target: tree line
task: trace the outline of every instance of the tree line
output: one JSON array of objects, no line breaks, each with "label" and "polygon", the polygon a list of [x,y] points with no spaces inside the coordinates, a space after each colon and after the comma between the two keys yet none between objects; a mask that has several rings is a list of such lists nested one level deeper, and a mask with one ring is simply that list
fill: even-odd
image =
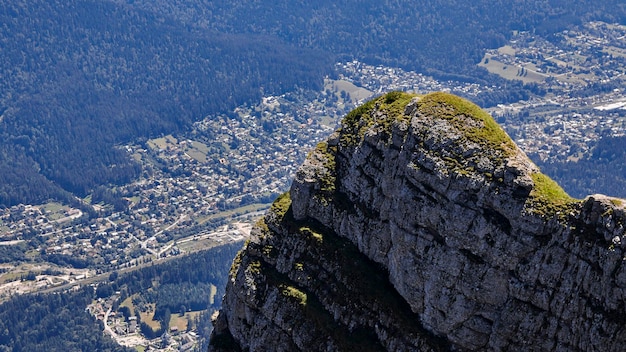
[{"label": "tree line", "polygon": [[108,336],[103,335],[103,326],[94,319],[85,309],[91,302],[93,298],[93,288],[85,287],[76,292],[70,293],[35,295],[30,294],[18,296],[0,305],[0,351],[111,351],[130,352],[134,350],[120,346]]},{"label": "tree line", "polygon": [[[237,242],[188,255],[123,274],[113,273],[109,276],[110,281],[100,284],[96,290],[89,286],[84,287],[75,292],[68,292],[45,294],[27,294],[14,297],[0,305],[0,351],[118,351],[129,352],[134,350],[117,345],[109,336],[103,334],[103,325],[86,311],[86,307],[97,297],[108,297],[118,290],[122,290],[122,295],[147,294],[148,300],[155,301],[158,310],[163,310],[158,317],[162,322],[169,321],[169,315],[178,313],[183,305],[187,309],[219,309],[224,291],[232,259],[242,246],[242,242]],[[217,291],[213,305],[209,302],[210,285],[217,286]],[[162,330],[150,332],[156,337],[167,330],[162,323]],[[201,326],[199,330],[210,330],[210,326]]]},{"label": "tree line", "polygon": [[[133,295],[133,303],[137,312],[133,312],[138,318],[141,312],[145,312],[149,304],[154,304],[153,318],[160,322],[160,327],[155,330],[144,322],[139,322],[142,332],[145,336],[154,338],[163,334],[167,329],[171,314],[179,314],[189,310],[197,311],[206,310],[208,315],[220,308],[232,260],[242,247],[242,242],[235,242],[159,264],[152,265],[117,276],[113,281],[98,287],[100,297],[106,297],[116,291],[120,291],[122,296],[120,301]],[[211,293],[215,293],[213,301],[210,300]]]},{"label": "tree line", "polygon": [[73,2],[35,0],[26,4],[16,0],[0,3],[0,38],[2,45],[0,96],[0,169],[0,204],[41,203],[51,198],[67,200],[70,194],[84,196],[100,185],[124,184],[139,176],[140,168],[118,145],[137,140],[187,130],[192,122],[212,113],[229,110],[243,103],[258,100],[262,94],[277,94],[295,87],[321,89],[323,76],[331,68],[332,60],[318,51],[292,47],[270,36],[241,35],[189,28],[174,18],[157,19],[152,13],[119,2],[97,0]]},{"label": "tree line", "polygon": [[[486,48],[496,48],[506,43],[513,30],[528,30],[546,35],[588,20],[626,23],[626,11],[619,0],[569,2],[565,1],[517,0],[497,1],[425,0],[417,3],[406,0],[328,1],[305,2],[254,0],[231,2],[167,0],[102,1],[92,0],[73,2],[35,0],[27,2],[11,0],[0,3],[0,39],[3,43],[0,64],[0,166],[0,204],[40,203],[52,198],[70,203],[75,195],[84,196],[100,186],[112,186],[127,183],[140,175],[140,168],[119,145],[170,133],[185,133],[193,122],[208,115],[232,110],[235,106],[298,88],[320,90],[324,76],[333,75],[332,62],[356,58],[371,64],[382,64],[425,73],[440,79],[504,85],[502,79],[477,66]],[[537,88],[520,84],[508,84],[506,89],[481,95],[476,101],[483,106],[525,99]]]}]

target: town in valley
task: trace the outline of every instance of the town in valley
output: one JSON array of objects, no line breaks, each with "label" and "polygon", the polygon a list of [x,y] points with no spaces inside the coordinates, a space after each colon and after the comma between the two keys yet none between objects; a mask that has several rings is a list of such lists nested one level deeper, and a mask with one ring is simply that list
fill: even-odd
[{"label": "town in valley", "polygon": [[[111,272],[123,272],[197,251],[247,239],[253,225],[278,195],[288,190],[292,177],[309,150],[339,127],[342,116],[371,97],[392,90],[410,91],[422,94],[434,91],[446,91],[470,98],[499,88],[480,84],[436,80],[431,77],[397,68],[369,65],[355,60],[336,64],[336,77],[326,78],[324,90],[319,92],[299,91],[265,97],[255,105],[240,106],[228,114],[208,116],[196,122],[192,131],[184,135],[166,135],[120,147],[142,166],[142,177],[131,184],[94,191],[99,193],[80,200],[81,207],[53,202],[35,205],[22,204],[0,210],[0,302],[22,293],[67,289],[106,281]],[[623,136],[626,132],[626,57],[626,26],[594,22],[561,33],[550,40],[528,32],[516,32],[506,46],[487,51],[478,65],[507,79],[533,84],[544,93],[522,101],[498,105],[487,109],[524,151],[543,160],[577,160],[590,153],[594,141],[606,136]],[[194,346],[197,333],[182,321],[157,341],[148,341],[139,334],[136,326],[111,311],[118,294],[92,304],[90,312],[105,324],[105,330],[119,342],[128,346],[151,345],[157,350],[186,350]]]}]

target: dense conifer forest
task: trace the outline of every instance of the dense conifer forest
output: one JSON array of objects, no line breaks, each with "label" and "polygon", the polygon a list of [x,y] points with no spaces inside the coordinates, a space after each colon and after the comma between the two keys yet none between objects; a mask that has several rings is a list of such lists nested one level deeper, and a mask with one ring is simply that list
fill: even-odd
[{"label": "dense conifer forest", "polygon": [[69,3],[57,1],[10,1],[0,4],[2,55],[0,66],[0,122],[0,204],[10,205],[21,202],[36,203],[52,198],[67,200],[70,193],[83,196],[98,185],[127,183],[138,175],[141,169],[117,145],[139,139],[185,130],[191,122],[212,112],[224,111],[261,96],[301,87],[320,89],[324,73],[329,72],[332,62],[329,56],[317,51],[295,48],[267,35],[240,35],[191,28],[173,18],[161,18],[150,12],[110,1],[81,1]]},{"label": "dense conifer forest", "polygon": [[41,295],[25,295],[14,298],[9,302],[0,305],[0,351],[120,351],[129,352],[133,349],[126,349],[118,345],[108,336],[103,335],[102,328],[89,313],[85,311],[85,307],[90,303],[93,297],[93,288],[86,287],[77,292],[72,293]]}]

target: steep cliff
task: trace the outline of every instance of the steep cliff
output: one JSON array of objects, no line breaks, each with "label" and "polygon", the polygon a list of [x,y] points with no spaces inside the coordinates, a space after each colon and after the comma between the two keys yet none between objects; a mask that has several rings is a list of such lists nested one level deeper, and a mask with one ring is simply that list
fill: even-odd
[{"label": "steep cliff", "polygon": [[363,105],[346,116],[339,131],[312,151],[298,173],[289,192],[281,196],[254,229],[253,237],[234,262],[223,305],[212,338],[211,350],[290,351],[339,351],[536,350],[620,351],[626,349],[626,277],[625,200],[596,195],[580,200],[572,199],[525,156],[487,113],[467,101],[442,92],[419,97],[393,92]]}]

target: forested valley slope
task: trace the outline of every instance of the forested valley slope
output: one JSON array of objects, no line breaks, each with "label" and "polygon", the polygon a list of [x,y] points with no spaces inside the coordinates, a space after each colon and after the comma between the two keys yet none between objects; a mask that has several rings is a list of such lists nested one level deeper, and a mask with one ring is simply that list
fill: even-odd
[{"label": "forested valley slope", "polygon": [[[186,131],[192,122],[216,112],[225,112],[240,104],[298,88],[320,89],[325,75],[332,75],[332,63],[339,59],[352,58],[415,70],[446,79],[490,82],[499,79],[476,66],[485,49],[501,46],[514,30],[534,30],[546,34],[586,20],[622,21],[626,11],[619,1],[548,2],[511,0],[497,3],[486,1],[469,4],[463,2],[423,1],[418,5],[408,1],[292,2],[245,1],[234,3],[199,1],[78,1],[70,4],[58,1],[11,1],[0,4],[2,54],[0,92],[0,204],[37,203],[53,198],[68,203],[73,201],[72,195],[83,197],[99,185],[123,184],[139,176],[141,169],[117,145],[165,134]],[[511,83],[499,96],[492,97],[484,103],[494,104],[528,95],[525,87]]]}]

